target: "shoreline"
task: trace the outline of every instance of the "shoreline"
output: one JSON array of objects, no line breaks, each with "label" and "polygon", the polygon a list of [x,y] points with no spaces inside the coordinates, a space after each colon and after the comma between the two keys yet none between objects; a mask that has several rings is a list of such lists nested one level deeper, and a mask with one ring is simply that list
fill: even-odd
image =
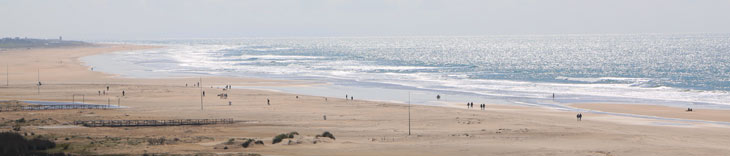
[{"label": "shoreline", "polygon": [[[191,87],[199,78],[167,78],[153,79],[125,78],[90,70],[77,59],[93,54],[151,47],[128,45],[106,45],[99,47],[42,49],[0,52],[0,61],[11,63],[11,86],[7,87],[0,82],[0,100],[71,101],[74,94],[84,94],[87,103],[99,104],[117,100],[127,108],[110,110],[47,110],[27,112],[0,112],[0,123],[12,123],[21,118],[31,121],[23,125],[22,131],[58,138],[58,142],[71,145],[67,152],[93,154],[193,154],[258,153],[266,155],[449,155],[457,153],[467,155],[596,155],[608,153],[619,155],[691,155],[719,155],[730,152],[724,145],[730,144],[730,126],[711,124],[636,118],[586,112],[583,121],[576,121],[574,112],[516,105],[487,104],[487,109],[450,107],[419,105],[407,105],[395,103],[363,100],[356,93],[354,101],[331,97],[326,100],[322,97],[252,89],[240,89],[235,87],[266,86],[292,87],[303,82],[247,78],[219,77],[205,77],[203,88]],[[93,128],[64,125],[77,120],[162,120],[187,118],[230,118],[246,122],[222,125],[151,127],[107,127]],[[271,138],[277,134],[293,132],[301,133],[287,144],[270,144]],[[265,141],[266,145],[247,148],[240,147],[240,138],[253,138]],[[316,135],[325,131],[332,132],[338,140],[323,140],[315,145]],[[146,143],[151,138],[169,139],[170,144],[160,145]],[[43,84],[38,95],[35,80],[37,67],[41,70],[40,78]],[[222,90],[215,86],[234,85],[233,90]],[[206,91],[201,111],[200,89]],[[222,93],[230,95],[226,100],[215,95]],[[0,126],[0,130],[10,130],[10,125]],[[236,144],[226,144],[232,138]],[[266,104],[266,99],[271,99],[271,105]],[[414,135],[407,135],[410,129]],[[102,90],[107,94],[99,95]]]},{"label": "shoreline", "polygon": [[[704,121],[713,121],[730,123],[730,116],[719,115],[726,113],[730,114],[730,110],[708,108],[705,110],[711,110],[711,117],[700,116],[666,115],[662,113],[672,113],[669,108],[680,108],[675,106],[654,105],[648,104],[614,103],[574,103],[564,103],[563,105],[580,109],[594,110],[613,115],[619,115],[613,113],[622,113],[640,116],[650,116],[669,119],[680,119]],[[267,83],[256,83],[256,85],[244,84],[240,89],[250,89],[262,91],[269,91],[278,92],[284,94],[300,94],[300,96],[308,96],[334,98],[339,98],[335,96],[326,96],[310,94],[305,93],[299,90],[280,90],[284,87],[293,88],[305,87],[300,90],[306,90],[311,91],[313,86],[332,85],[325,82],[314,82],[306,80],[265,79],[249,77],[241,77],[207,76],[203,75],[199,78],[213,79],[217,81],[251,80],[262,81],[272,81]],[[110,46],[114,47],[129,48],[121,51],[131,51],[164,48],[163,46],[149,45],[113,44],[91,44],[84,46],[60,47],[63,49],[67,49]],[[103,75],[108,78],[122,80],[162,80],[185,79],[195,79],[195,77],[188,76],[170,77],[128,77],[106,72],[92,70],[91,72]],[[82,62],[81,58],[96,55],[109,53],[120,52],[120,48],[109,51],[100,51],[97,53],[85,53],[81,55],[71,57],[72,62],[89,69],[94,67]],[[420,104],[418,105],[443,107],[448,108],[462,108],[458,102],[423,100],[419,103],[441,103],[439,104]],[[358,100],[363,100],[372,102],[408,105],[407,101],[375,99],[369,98],[358,98]],[[630,111],[638,108],[645,110],[648,108],[657,109],[661,109],[661,113],[657,113],[640,111]],[[487,105],[516,106],[521,107],[527,105],[522,105],[506,103],[496,104],[491,101]],[[558,107],[554,107],[538,105],[530,105],[526,107],[536,107],[542,109],[561,109]],[[60,48],[38,48],[35,50],[51,50]],[[17,51],[32,50],[34,49],[9,49]],[[629,106],[633,108],[618,108],[615,106]],[[271,88],[279,86],[279,89]],[[220,83],[215,83],[215,85],[220,85]],[[209,86],[213,89],[213,84]],[[383,90],[383,88],[373,88]],[[5,99],[9,101],[15,99]]]}]

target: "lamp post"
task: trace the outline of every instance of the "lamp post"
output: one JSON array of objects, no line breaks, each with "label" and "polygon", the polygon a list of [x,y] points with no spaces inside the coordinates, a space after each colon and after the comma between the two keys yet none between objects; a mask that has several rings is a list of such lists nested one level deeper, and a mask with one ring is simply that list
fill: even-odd
[{"label": "lamp post", "polygon": [[201,76],[199,82],[200,82],[198,87],[200,87],[200,98],[201,96],[200,100],[201,100],[200,102],[201,106],[201,110],[203,110],[203,89],[202,85],[203,85],[202,81],[202,77]]}]

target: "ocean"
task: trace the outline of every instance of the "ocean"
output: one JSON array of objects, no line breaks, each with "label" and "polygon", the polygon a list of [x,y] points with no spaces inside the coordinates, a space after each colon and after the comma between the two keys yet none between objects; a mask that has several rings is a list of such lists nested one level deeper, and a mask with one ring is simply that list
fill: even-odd
[{"label": "ocean", "polygon": [[[396,37],[320,37],[209,39],[184,39],[116,41],[110,43],[121,43],[161,45],[166,48],[135,51],[127,51],[84,57],[82,61],[100,71],[131,77],[231,76],[315,81],[331,84],[312,88],[290,87],[252,87],[248,88],[269,89],[321,96],[343,97],[348,93],[359,98],[406,103],[409,92],[415,95],[415,103],[434,105],[471,102],[555,106],[571,103],[631,103],[652,104],[707,108],[730,109],[730,34],[599,34],[595,35],[517,35],[495,36],[418,36]],[[444,100],[435,100],[436,95],[444,95]]]}]

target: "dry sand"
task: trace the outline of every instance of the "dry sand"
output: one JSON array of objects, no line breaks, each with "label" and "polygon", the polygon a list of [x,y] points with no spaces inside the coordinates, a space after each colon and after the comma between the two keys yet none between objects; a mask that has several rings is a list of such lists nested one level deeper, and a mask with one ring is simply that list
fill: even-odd
[{"label": "dry sand", "polygon": [[[123,89],[127,95],[119,98],[124,109],[108,110],[54,110],[11,112],[0,112],[0,131],[9,131],[15,119],[26,118],[22,131],[55,138],[59,144],[71,143],[66,152],[80,154],[160,153],[181,154],[222,154],[255,153],[265,155],[728,155],[730,148],[730,127],[723,125],[646,119],[586,113],[582,122],[575,121],[575,113],[544,108],[502,105],[488,105],[486,110],[413,105],[412,110],[412,135],[408,135],[408,105],[357,100],[353,101],[330,97],[327,102],[321,97],[298,95],[268,91],[235,89],[228,92],[230,99],[220,99],[214,95],[225,92],[209,86],[222,86],[228,83],[234,86],[258,86],[317,85],[304,82],[239,78],[203,77],[205,89],[204,110],[200,108],[199,88],[185,86],[197,82],[198,78],[130,79],[93,71],[79,63],[78,57],[109,52],[157,47],[126,45],[97,45],[90,47],[10,50],[0,52],[0,66],[10,65],[10,87],[4,86],[4,68],[0,80],[0,100],[71,101],[72,94],[85,94],[86,103],[106,104],[108,100],[115,104]],[[232,124],[199,126],[90,128],[68,125],[75,120],[126,119],[184,119],[188,118],[233,118],[241,122]],[[627,112],[623,107],[592,107],[600,110],[642,114],[660,108],[644,107]],[[726,121],[726,116],[704,115],[701,109],[690,117],[685,115],[667,116],[707,120]],[[279,144],[270,144],[274,135],[296,131],[301,135]],[[266,144],[243,149],[240,138],[252,138],[263,140]],[[325,131],[332,132],[337,140],[317,139],[313,137]],[[43,83],[38,96],[36,85],[38,67],[41,72],[40,78]],[[150,144],[151,139],[165,137],[165,145]],[[681,109],[656,114],[685,114]],[[107,95],[98,95],[107,85],[111,88]],[[239,138],[230,145],[225,144],[230,138]],[[271,105],[266,105],[266,98],[272,99]],[[234,104],[228,107],[228,101]]]}]

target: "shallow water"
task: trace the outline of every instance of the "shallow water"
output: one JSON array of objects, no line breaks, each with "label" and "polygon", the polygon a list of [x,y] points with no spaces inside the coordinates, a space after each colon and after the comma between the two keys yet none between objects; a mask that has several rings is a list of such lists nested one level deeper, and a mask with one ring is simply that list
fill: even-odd
[{"label": "shallow water", "polygon": [[552,100],[552,93],[557,95],[555,100],[557,104],[591,102],[618,103],[641,103],[703,108],[730,109],[730,34],[627,34],[623,35],[561,35],[515,36],[447,37],[363,37],[341,38],[270,38],[136,41],[126,43],[163,45],[169,47],[161,49],[122,52],[85,57],[81,59],[97,70],[132,77],[164,77],[210,75],[252,77],[322,81],[333,85],[305,89],[294,87],[268,87],[276,90],[322,96],[341,97],[348,93],[364,99],[407,102],[407,92],[420,94],[413,99],[420,104],[438,105],[444,102],[435,100],[435,95],[442,94],[450,101],[461,103],[472,101],[479,103],[496,103],[540,105],[539,100]]}]

